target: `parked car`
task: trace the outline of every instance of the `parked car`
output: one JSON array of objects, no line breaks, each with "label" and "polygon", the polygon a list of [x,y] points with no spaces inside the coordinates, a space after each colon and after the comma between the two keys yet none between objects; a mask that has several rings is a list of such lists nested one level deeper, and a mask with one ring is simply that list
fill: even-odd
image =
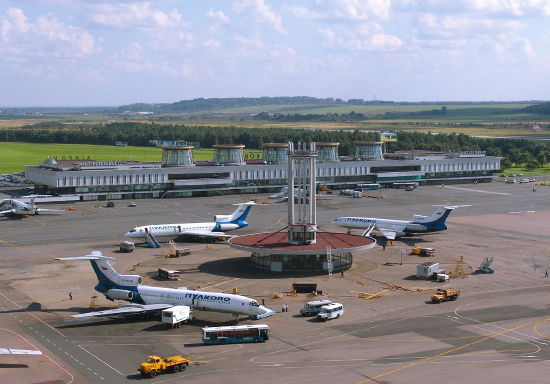
[{"label": "parked car", "polygon": [[529,183],[529,179],[522,179],[521,178],[520,183]]},{"label": "parked car", "polygon": [[510,179],[506,180],[506,183],[516,183],[516,180],[514,179]]},{"label": "parked car", "polygon": [[534,182],[537,180],[535,178],[531,178],[530,180],[529,178],[529,182]]},{"label": "parked car", "polygon": [[107,202],[106,206],[109,207],[114,207],[114,205],[115,207],[114,202],[110,202],[112,201],[108,202]]}]

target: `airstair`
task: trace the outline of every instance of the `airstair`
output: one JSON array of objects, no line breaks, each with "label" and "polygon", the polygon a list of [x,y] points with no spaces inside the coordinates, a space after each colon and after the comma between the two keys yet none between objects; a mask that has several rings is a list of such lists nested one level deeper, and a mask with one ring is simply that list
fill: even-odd
[{"label": "airstair", "polygon": [[362,236],[365,237],[370,237],[370,235],[375,228],[375,224],[370,224],[363,233]]},{"label": "airstair", "polygon": [[275,314],[275,311],[273,310],[271,310],[263,314],[257,315],[250,315],[249,318],[253,320],[257,320],[271,316]]},{"label": "airstair", "polygon": [[493,261],[493,257],[486,257],[482,263],[480,264],[479,269],[482,273],[486,274],[490,274],[494,273],[494,269],[490,267],[490,266]]},{"label": "airstair", "polygon": [[147,232],[146,235],[147,235],[146,242],[148,247],[153,248],[160,248],[161,246],[154,236],[150,233]]}]

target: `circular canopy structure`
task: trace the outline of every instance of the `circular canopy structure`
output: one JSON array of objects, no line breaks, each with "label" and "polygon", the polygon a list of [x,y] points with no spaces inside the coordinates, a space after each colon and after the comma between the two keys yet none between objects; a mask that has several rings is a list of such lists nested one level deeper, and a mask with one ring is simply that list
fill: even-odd
[{"label": "circular canopy structure", "polygon": [[229,241],[230,247],[263,255],[316,255],[326,253],[329,246],[332,254],[337,254],[355,252],[367,250],[372,248],[377,244],[373,238],[341,233],[317,232],[317,242],[313,244],[298,245],[288,243],[288,233],[285,231],[270,233],[259,233],[231,238]]},{"label": "circular canopy structure", "polygon": [[288,242],[288,231],[269,233],[260,233],[236,237],[229,240],[230,247],[251,252],[251,265],[256,268],[275,272],[308,273],[325,274],[329,269],[334,272],[348,270],[353,264],[353,252],[367,250],[375,247],[376,241],[371,238],[340,233],[317,232],[315,243],[305,244],[293,244]]}]

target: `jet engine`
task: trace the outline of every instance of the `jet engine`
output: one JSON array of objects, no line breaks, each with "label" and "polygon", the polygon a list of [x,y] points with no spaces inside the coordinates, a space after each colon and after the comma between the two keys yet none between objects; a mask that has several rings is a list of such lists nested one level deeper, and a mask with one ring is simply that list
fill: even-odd
[{"label": "jet engine", "polygon": [[133,296],[133,292],[125,290],[115,289],[111,289],[106,292],[107,299],[108,298],[112,300],[123,300],[128,301],[132,300]]},{"label": "jet engine", "polygon": [[406,228],[408,231],[417,232],[426,232],[428,229],[428,227],[424,225],[418,224],[407,224]]},{"label": "jet engine", "polygon": [[142,277],[138,275],[119,275],[118,278],[118,284],[122,285],[131,286],[137,286],[142,284]]},{"label": "jet engine", "polygon": [[239,229],[239,225],[237,224],[228,223],[226,224],[220,224],[218,225],[218,229],[221,231],[228,231],[232,230]]}]

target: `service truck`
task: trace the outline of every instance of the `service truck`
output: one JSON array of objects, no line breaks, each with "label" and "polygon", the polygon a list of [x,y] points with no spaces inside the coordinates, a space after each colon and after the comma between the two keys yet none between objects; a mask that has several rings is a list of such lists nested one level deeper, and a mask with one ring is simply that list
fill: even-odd
[{"label": "service truck", "polygon": [[180,324],[189,322],[193,320],[192,308],[188,306],[182,306],[176,306],[166,309],[162,311],[162,322],[168,326],[172,328],[176,327],[178,328],[182,325]]},{"label": "service truck", "polygon": [[454,291],[450,288],[446,289],[440,289],[442,288],[438,289],[437,288],[436,294],[432,295],[431,299],[433,303],[440,303],[443,301],[447,301],[454,300],[458,299],[460,294],[460,290]]},{"label": "service truck", "polygon": [[153,379],[158,374],[164,371],[169,370],[175,373],[185,370],[191,360],[192,359],[186,358],[182,358],[181,355],[169,357],[164,359],[155,355],[153,355],[148,357],[146,361],[142,363],[138,369],[143,377],[148,376]]},{"label": "service truck", "polygon": [[120,252],[127,253],[133,252],[135,249],[135,245],[133,242],[127,241],[123,241],[125,242],[122,242],[119,248],[120,250]]}]

